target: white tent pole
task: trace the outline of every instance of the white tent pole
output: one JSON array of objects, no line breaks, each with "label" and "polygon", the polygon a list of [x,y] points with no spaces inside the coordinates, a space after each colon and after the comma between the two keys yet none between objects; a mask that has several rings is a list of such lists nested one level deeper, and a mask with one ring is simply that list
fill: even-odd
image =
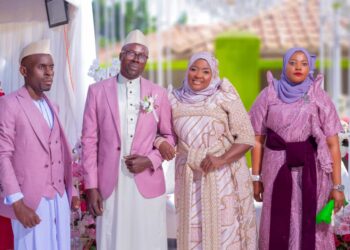
[{"label": "white tent pole", "polygon": [[163,58],[162,52],[163,50],[163,41],[162,32],[163,12],[164,8],[163,7],[163,2],[162,0],[158,0],[157,5],[157,29],[156,33],[157,39],[157,83],[161,86],[165,85],[164,84],[163,67],[162,68]]},{"label": "white tent pole", "polygon": [[332,80],[333,89],[332,98],[334,102],[337,109],[338,111],[339,109],[339,101],[341,93],[341,55],[340,34],[339,28],[340,24],[340,9],[336,7],[335,11],[334,20],[333,28],[334,26],[334,35],[333,56],[333,82]]},{"label": "white tent pole", "polygon": [[125,35],[125,13],[126,5],[125,0],[120,0],[120,5],[119,22],[119,27],[120,41],[122,45],[124,43]]}]

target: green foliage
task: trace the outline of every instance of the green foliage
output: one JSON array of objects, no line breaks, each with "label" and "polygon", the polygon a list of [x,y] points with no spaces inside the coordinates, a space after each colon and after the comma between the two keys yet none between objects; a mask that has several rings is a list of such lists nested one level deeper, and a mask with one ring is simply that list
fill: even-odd
[{"label": "green foliage", "polygon": [[340,9],[343,5],[344,4],[340,1],[336,1],[332,4],[332,8],[335,10]]},{"label": "green foliage", "polygon": [[188,17],[187,16],[186,12],[182,12],[176,22],[178,25],[185,25],[187,22]]},{"label": "green foliage", "polygon": [[[142,30],[144,33],[148,33],[149,19],[149,15],[147,9],[147,1],[145,0],[140,0],[138,6],[134,6],[132,1],[127,1],[126,4],[126,13],[125,17],[126,33],[127,33],[137,28],[138,29]],[[119,2],[114,5],[119,7]],[[116,27],[119,27],[119,22],[118,25],[116,23]]]},{"label": "green foliage", "polygon": [[98,42],[100,47],[104,47],[110,42],[104,37],[100,37]]},{"label": "green foliage", "polygon": [[[181,70],[185,71],[187,69],[188,61],[186,60],[175,60],[171,61],[171,70]],[[153,63],[148,62],[146,65],[145,69],[146,71],[150,69],[151,67],[153,70],[157,70],[158,68],[158,63],[156,62],[151,62]],[[165,70],[167,70],[169,66],[168,61],[163,61],[162,64],[162,68]]]},{"label": "green foliage", "polygon": [[[139,29],[146,34],[155,30],[155,18],[150,18],[147,8],[147,0],[139,0],[137,6],[134,6],[134,1],[130,0],[126,0],[125,5],[125,12],[124,16],[125,30],[126,34],[132,30]],[[120,12],[121,6],[119,1],[114,3],[113,5],[107,5],[106,0],[94,0],[93,3],[94,14],[99,3],[99,19],[98,28],[100,37],[104,37],[106,33],[105,29],[106,25],[106,22],[109,22],[107,26],[112,26],[113,18],[110,18],[114,12],[114,26],[115,28],[114,32],[115,36],[113,40],[120,41],[119,27],[120,23]],[[106,37],[104,42],[108,42]]]}]

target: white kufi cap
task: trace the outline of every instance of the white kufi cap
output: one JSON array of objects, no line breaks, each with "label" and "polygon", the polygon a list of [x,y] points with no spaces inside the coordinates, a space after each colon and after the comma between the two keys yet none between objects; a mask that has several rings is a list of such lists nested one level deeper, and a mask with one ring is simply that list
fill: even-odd
[{"label": "white kufi cap", "polygon": [[22,59],[27,56],[37,54],[50,54],[51,56],[50,45],[50,40],[41,40],[39,41],[30,43],[30,44],[23,48],[20,54],[19,61],[20,64],[22,60]]},{"label": "white kufi cap", "polygon": [[123,46],[127,45],[128,44],[134,44],[132,43],[140,44],[147,47],[146,37],[145,36],[140,30],[136,29],[136,30],[131,31],[127,36],[126,38]]}]

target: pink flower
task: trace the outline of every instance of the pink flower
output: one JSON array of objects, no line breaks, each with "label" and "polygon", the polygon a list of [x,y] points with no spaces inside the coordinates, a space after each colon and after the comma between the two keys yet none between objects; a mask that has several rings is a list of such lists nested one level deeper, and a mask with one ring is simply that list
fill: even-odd
[{"label": "pink flower", "polygon": [[80,184],[80,189],[81,191],[85,191],[85,186],[83,182]]},{"label": "pink flower", "polygon": [[95,222],[95,221],[92,215],[86,215],[83,220],[84,220],[84,224],[88,226],[96,223]]},{"label": "pink flower", "polygon": [[350,227],[348,224],[346,224],[342,223],[339,228],[341,229],[339,230],[345,231],[349,231]]},{"label": "pink flower", "polygon": [[350,118],[346,116],[344,116],[344,118],[343,116],[341,120],[346,121],[344,122],[349,123],[350,122]]},{"label": "pink flower", "polygon": [[95,228],[89,228],[85,231],[87,231],[87,236],[88,234],[89,238],[94,239],[96,238],[96,232]]},{"label": "pink flower", "polygon": [[334,237],[336,247],[340,246],[341,243],[336,236],[335,234]]},{"label": "pink flower", "polygon": [[71,230],[71,236],[72,238],[79,237],[80,237],[80,233],[79,230]]},{"label": "pink flower", "polygon": [[345,234],[347,235],[343,235],[342,238],[345,242],[350,242],[350,234]]},{"label": "pink flower", "polygon": [[80,207],[82,212],[86,212],[87,210],[87,205],[85,200],[81,200]]}]

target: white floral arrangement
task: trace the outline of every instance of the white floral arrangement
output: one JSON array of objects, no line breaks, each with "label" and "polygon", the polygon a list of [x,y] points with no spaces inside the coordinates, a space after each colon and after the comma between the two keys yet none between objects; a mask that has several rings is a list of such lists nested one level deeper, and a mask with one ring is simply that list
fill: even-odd
[{"label": "white floral arrangement", "polygon": [[157,123],[159,121],[158,117],[155,111],[155,109],[159,106],[155,105],[156,98],[157,100],[157,95],[153,96],[151,95],[147,95],[149,96],[145,96],[143,100],[140,101],[140,106],[142,110],[143,111],[147,113],[152,113]]},{"label": "white floral arrangement", "polygon": [[349,148],[350,130],[349,123],[343,120],[341,120],[341,123],[343,127],[343,132],[338,134],[339,138],[340,146],[341,156],[342,158],[345,157],[348,152]]},{"label": "white floral arrangement", "polygon": [[144,100],[141,101],[141,104],[142,110],[148,113],[150,112],[154,112],[152,111],[155,110],[156,106],[155,108],[155,100],[157,99],[157,95],[153,97],[151,94],[150,96],[146,96],[145,95]]},{"label": "white floral arrangement", "polygon": [[4,91],[2,87],[1,80],[0,83],[0,96],[1,96],[5,95]]},{"label": "white floral arrangement", "polygon": [[89,69],[88,74],[91,77],[97,82],[117,75],[120,70],[120,63],[119,59],[113,57],[111,66],[107,68],[102,68],[100,65],[98,60],[96,58],[93,62]]}]

